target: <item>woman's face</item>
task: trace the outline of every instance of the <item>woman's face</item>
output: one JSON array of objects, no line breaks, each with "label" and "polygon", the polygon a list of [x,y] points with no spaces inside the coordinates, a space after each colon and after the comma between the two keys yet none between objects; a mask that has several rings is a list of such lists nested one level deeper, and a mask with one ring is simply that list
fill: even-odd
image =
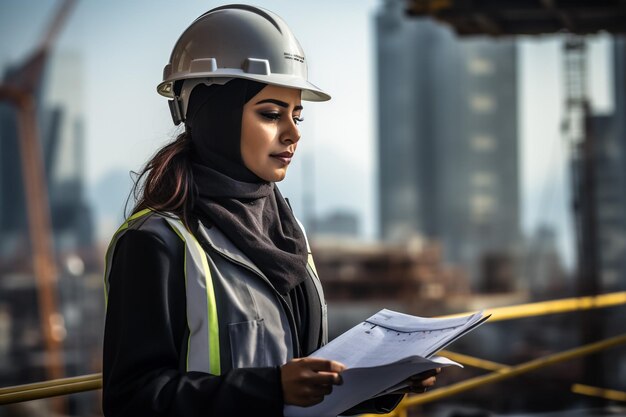
[{"label": "woman's face", "polygon": [[275,182],[283,180],[286,174],[287,169],[296,150],[300,135],[297,125],[301,120],[301,90],[283,87],[268,85],[244,105],[242,117],[241,142],[241,154],[245,166],[256,175],[266,181]]}]

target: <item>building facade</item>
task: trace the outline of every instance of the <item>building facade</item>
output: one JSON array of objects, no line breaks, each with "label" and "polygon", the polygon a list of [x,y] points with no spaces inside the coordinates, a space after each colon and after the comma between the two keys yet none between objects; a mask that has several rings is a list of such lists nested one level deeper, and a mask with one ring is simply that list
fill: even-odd
[{"label": "building facade", "polygon": [[[587,132],[593,148],[593,185],[595,197],[594,214],[596,227],[594,244],[596,264],[595,277],[597,281],[593,286],[603,293],[626,290],[626,37],[614,37],[612,41],[613,57],[613,98],[614,108],[612,114],[592,115],[587,118]],[[603,386],[618,387],[626,384],[626,354],[623,350],[611,351],[602,356],[603,364],[595,364],[603,369],[598,378]],[[596,313],[597,322],[592,324],[598,337],[607,337],[622,333],[626,306],[614,309],[607,309]],[[582,287],[588,277],[580,276]]]},{"label": "building facade", "polygon": [[482,37],[459,40],[451,30],[428,19],[406,18],[401,2],[390,0],[383,5],[376,17],[378,73],[378,142],[380,235],[385,240],[405,240],[416,234],[442,242],[447,261],[462,265],[468,269],[474,287],[478,288],[484,285],[481,257],[487,256],[511,258],[519,246],[519,194],[516,44],[512,39],[494,40]]}]

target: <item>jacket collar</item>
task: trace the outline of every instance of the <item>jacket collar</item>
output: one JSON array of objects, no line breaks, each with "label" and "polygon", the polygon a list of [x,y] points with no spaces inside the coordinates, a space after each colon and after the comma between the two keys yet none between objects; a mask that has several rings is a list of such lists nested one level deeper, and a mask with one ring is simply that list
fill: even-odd
[{"label": "jacket collar", "polygon": [[205,239],[209,246],[219,253],[227,258],[232,260],[237,263],[241,264],[252,270],[264,279],[269,282],[268,278],[263,273],[246,255],[242,252],[216,227],[206,228],[200,220],[199,223],[199,234]]}]

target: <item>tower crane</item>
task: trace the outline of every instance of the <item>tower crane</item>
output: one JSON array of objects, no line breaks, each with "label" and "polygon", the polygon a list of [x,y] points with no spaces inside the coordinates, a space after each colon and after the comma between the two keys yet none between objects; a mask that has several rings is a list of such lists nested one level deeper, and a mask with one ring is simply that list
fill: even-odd
[{"label": "tower crane", "polygon": [[[37,46],[24,63],[12,70],[0,85],[0,100],[6,101],[16,108],[21,165],[25,191],[29,237],[31,244],[33,270],[37,285],[39,316],[47,354],[45,364],[48,379],[63,378],[62,342],[65,331],[63,318],[58,309],[57,292],[57,273],[54,254],[48,194],[44,170],[40,136],[38,129],[37,107],[42,80],[48,59],[62,29],[71,11],[76,4],[76,0],[63,0]],[[57,399],[53,405],[56,411],[62,411],[64,407],[63,399]]]}]

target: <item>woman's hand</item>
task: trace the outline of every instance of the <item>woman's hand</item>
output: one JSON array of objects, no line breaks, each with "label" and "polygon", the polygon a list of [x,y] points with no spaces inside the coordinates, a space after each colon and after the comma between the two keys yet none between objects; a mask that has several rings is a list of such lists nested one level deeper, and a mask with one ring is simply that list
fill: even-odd
[{"label": "woman's hand", "polygon": [[342,364],[338,362],[319,358],[297,358],[291,360],[281,367],[281,377],[284,403],[287,404],[301,406],[305,407],[314,405],[321,402],[324,396],[332,393],[332,385],[339,385],[343,382],[340,374],[346,367]]},{"label": "woman's hand", "polygon": [[394,392],[395,393],[424,393],[430,387],[434,386],[436,382],[436,375],[441,372],[441,368],[438,368],[430,370],[412,376],[405,381],[409,385],[404,388]]}]

